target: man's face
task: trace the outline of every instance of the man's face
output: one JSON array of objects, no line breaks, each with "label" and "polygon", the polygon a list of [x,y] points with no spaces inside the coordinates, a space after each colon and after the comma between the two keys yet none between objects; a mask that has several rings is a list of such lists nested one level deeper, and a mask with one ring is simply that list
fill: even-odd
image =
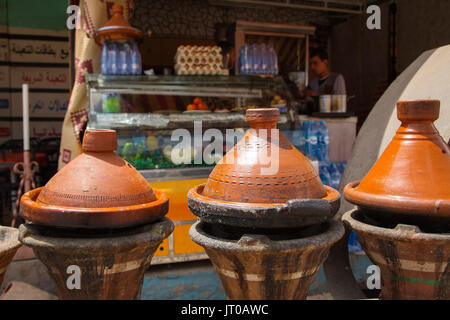
[{"label": "man's face", "polygon": [[310,58],[310,63],[311,69],[315,74],[317,76],[325,75],[328,69],[328,60],[322,60],[317,56],[313,56],[315,57]]}]

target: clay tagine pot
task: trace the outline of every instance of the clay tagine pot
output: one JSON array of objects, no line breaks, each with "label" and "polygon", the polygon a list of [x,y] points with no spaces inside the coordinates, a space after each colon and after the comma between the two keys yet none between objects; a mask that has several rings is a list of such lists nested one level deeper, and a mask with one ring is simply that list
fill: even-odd
[{"label": "clay tagine pot", "polygon": [[437,131],[433,123],[438,118],[440,104],[439,100],[419,100],[415,101],[399,101],[397,105],[397,116],[402,123],[396,134],[381,156],[364,178],[360,181],[349,183],[344,190],[344,196],[349,202],[354,203],[374,219],[382,220],[388,223],[403,223],[418,224],[421,228],[429,226],[434,229],[440,226],[448,229],[450,225],[450,152],[449,148]]},{"label": "clay tagine pot", "polygon": [[191,211],[205,222],[225,224],[232,226],[260,228],[294,228],[323,222],[333,217],[339,207],[340,194],[332,188],[322,184],[317,172],[307,158],[286,140],[276,129],[276,124],[280,117],[279,110],[274,108],[247,109],[246,120],[252,127],[246,134],[219,162],[212,171],[206,183],[191,189],[188,193],[188,204]]},{"label": "clay tagine pot", "polygon": [[143,36],[141,31],[131,26],[128,22],[123,15],[123,6],[119,5],[113,5],[113,15],[111,19],[102,27],[96,30],[95,35],[95,39],[98,44],[103,45],[104,41],[113,40],[127,40],[132,41],[141,40]]},{"label": "clay tagine pot", "polygon": [[21,199],[20,210],[21,216],[32,223],[40,225],[73,228],[117,228],[134,226],[153,222],[162,218],[168,211],[168,197],[162,192],[152,188],[138,171],[113,151],[117,149],[116,131],[110,130],[87,129],[83,141],[83,153],[77,157],[62,169],[43,187],[38,188],[24,194]]}]

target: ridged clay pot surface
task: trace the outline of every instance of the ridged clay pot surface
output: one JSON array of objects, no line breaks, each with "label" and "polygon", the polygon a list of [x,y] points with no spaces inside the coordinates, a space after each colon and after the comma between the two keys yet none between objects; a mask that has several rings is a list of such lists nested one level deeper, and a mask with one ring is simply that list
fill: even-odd
[{"label": "ridged clay pot surface", "polygon": [[370,216],[393,223],[409,223],[432,228],[441,224],[446,230],[450,230],[450,152],[449,148],[437,131],[433,123],[439,116],[440,101],[434,100],[419,100],[417,101],[399,101],[397,107],[397,116],[402,123],[396,134],[381,156],[364,178],[359,182],[354,182],[347,185],[344,190],[344,196],[350,202],[367,211]]},{"label": "ridged clay pot surface", "polygon": [[116,132],[112,130],[87,129],[83,141],[83,153],[77,157],[63,168],[43,187],[35,189],[23,195],[21,199],[21,215],[27,220],[36,224],[72,228],[111,228],[128,227],[153,222],[163,217],[168,212],[168,199],[165,194],[157,190],[153,190],[143,176],[133,167],[113,151],[117,148]]}]

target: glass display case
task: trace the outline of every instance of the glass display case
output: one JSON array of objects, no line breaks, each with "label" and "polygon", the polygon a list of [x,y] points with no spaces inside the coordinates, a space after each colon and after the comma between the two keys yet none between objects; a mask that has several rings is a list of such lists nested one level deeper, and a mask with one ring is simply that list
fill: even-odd
[{"label": "glass display case", "polygon": [[[230,147],[224,141],[222,154],[214,154],[207,158],[203,152],[210,142],[202,135],[209,129],[219,130],[225,135],[228,129],[234,129],[235,136],[232,143],[236,143],[248,128],[245,118],[245,110],[249,108],[274,106],[280,108],[281,118],[278,127],[282,130],[289,130],[293,127],[295,116],[289,112],[292,97],[282,77],[232,76],[116,76],[89,74],[87,78],[87,86],[89,110],[88,128],[105,129],[113,129],[117,131],[118,147],[117,153],[137,168],[151,185],[167,193],[170,199],[170,203],[168,217],[175,222],[175,232],[160,246],[152,263],[162,263],[202,259],[206,258],[203,249],[190,240],[187,231],[196,218],[188,209],[186,195],[189,189],[199,184],[204,183],[215,164]],[[180,142],[180,136],[176,130],[180,130],[191,135],[191,148],[177,149]],[[174,160],[173,155],[182,152],[183,162]],[[198,158],[199,142],[202,149]],[[196,110],[197,105],[203,110]]]},{"label": "glass display case", "polygon": [[[118,154],[140,170],[213,166],[218,159],[203,159],[202,163],[195,162],[179,164],[171,160],[172,149],[180,142],[171,135],[175,129],[186,129],[194,135],[200,135],[210,128],[222,130],[238,129],[242,134],[248,126],[245,121],[245,109],[251,107],[269,107],[274,99],[283,102],[277,105],[282,113],[282,118],[279,124],[280,128],[289,129],[292,118],[288,112],[290,94],[281,77],[269,78],[238,76],[115,76],[89,75],[87,83],[89,99],[89,128],[113,129],[117,131],[118,139]],[[199,98],[209,110],[190,110],[186,111],[186,107],[193,104],[194,100]],[[203,141],[206,147],[208,141]]]}]

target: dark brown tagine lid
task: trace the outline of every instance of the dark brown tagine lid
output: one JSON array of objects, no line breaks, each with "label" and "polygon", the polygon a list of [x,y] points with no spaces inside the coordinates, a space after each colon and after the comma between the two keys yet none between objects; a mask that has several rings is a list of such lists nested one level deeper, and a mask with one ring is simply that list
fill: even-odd
[{"label": "dark brown tagine lid", "polygon": [[401,124],[394,137],[381,156],[361,181],[348,184],[343,191],[346,199],[371,213],[375,217],[397,222],[425,224],[430,223],[450,223],[450,150],[432,123],[439,118],[440,101],[436,100],[419,100],[415,101],[398,101],[397,106],[397,116]]},{"label": "dark brown tagine lid", "polygon": [[247,109],[246,120],[252,127],[246,134],[217,164],[211,173],[206,183],[190,190],[188,194],[188,203],[192,211],[203,220],[238,226],[268,228],[284,228],[304,226],[326,221],[336,213],[339,205],[339,193],[332,188],[323,185],[315,169],[308,159],[285,139],[275,127],[280,118],[279,110],[275,108]]},{"label": "dark brown tagine lid", "polygon": [[96,30],[95,34],[95,38],[96,42],[102,45],[104,41],[113,40],[128,40],[133,41],[142,39],[143,35],[141,31],[131,26],[125,18],[123,14],[123,6],[119,5],[113,5],[112,9],[113,11],[113,15],[109,21],[102,27]]},{"label": "dark brown tagine lid", "polygon": [[168,212],[168,199],[165,194],[152,188],[138,171],[114,152],[117,148],[116,132],[112,130],[87,129],[83,141],[83,153],[77,157],[53,176],[49,182],[43,187],[35,189],[25,194],[21,200],[21,215],[27,220],[36,224],[73,228],[117,228],[138,225],[153,222],[163,217]]}]

